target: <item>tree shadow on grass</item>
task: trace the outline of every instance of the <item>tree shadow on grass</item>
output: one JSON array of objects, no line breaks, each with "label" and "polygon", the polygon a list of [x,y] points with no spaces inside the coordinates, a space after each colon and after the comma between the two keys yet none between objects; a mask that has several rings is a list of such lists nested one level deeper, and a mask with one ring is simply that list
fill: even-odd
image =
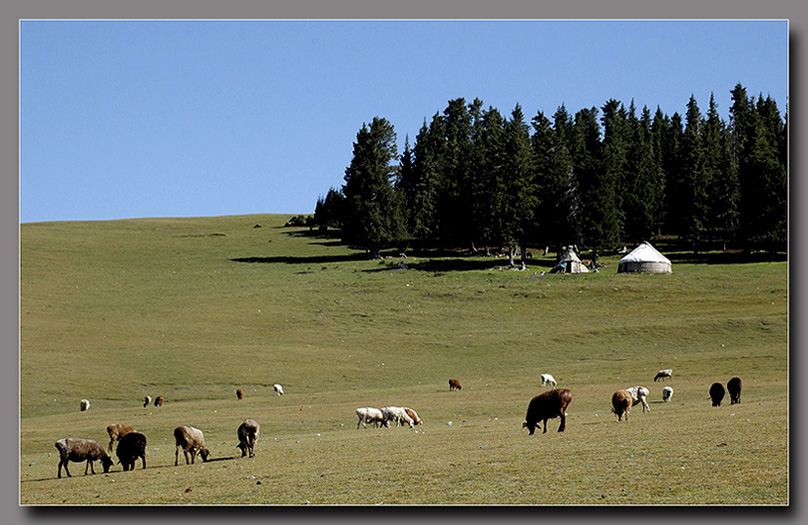
[{"label": "tree shadow on grass", "polygon": [[733,264],[741,264],[771,262],[783,262],[789,260],[786,253],[778,252],[774,256],[768,252],[751,253],[742,251],[729,251],[725,252],[708,252],[696,254],[684,252],[672,253],[665,255],[673,263],[696,264],[720,264],[724,265]]},{"label": "tree shadow on grass", "polygon": [[[399,271],[404,270],[413,270],[431,273],[439,273],[473,271],[483,271],[508,267],[508,259],[482,258],[477,259],[461,258],[443,258],[409,262],[405,260],[400,260],[396,262],[389,262],[381,268],[364,270],[368,272]],[[535,271],[553,267],[553,263],[549,261],[527,261],[525,273],[530,273],[531,269]]]},{"label": "tree shadow on grass", "polygon": [[368,261],[367,255],[361,254],[334,255],[330,256],[282,256],[260,257],[247,257],[231,258],[230,261],[241,263],[264,264],[330,264],[350,262]]}]

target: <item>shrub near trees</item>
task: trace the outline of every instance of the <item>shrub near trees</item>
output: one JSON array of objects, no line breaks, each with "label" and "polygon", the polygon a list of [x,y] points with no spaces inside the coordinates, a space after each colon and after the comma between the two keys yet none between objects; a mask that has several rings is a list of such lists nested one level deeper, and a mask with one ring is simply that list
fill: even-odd
[{"label": "shrub near trees", "polygon": [[393,124],[377,116],[357,133],[351,164],[346,168],[343,186],[318,199],[314,219],[321,228],[337,228],[344,241],[364,247],[372,257],[388,246],[424,248],[506,249],[513,265],[518,253],[526,253],[526,245],[555,246],[571,243],[606,252],[627,243],[637,243],[659,233],[676,236],[695,252],[708,241],[722,240],[749,249],[783,250],[787,241],[787,121],[770,97],[749,98],[740,83],[733,89],[729,124],[720,119],[713,95],[705,115],[691,95],[685,115],[665,115],[658,107],[655,113],[611,99],[600,108],[583,108],[572,116],[562,104],[551,118],[539,112],[528,125],[518,103],[507,119],[494,107],[485,108],[478,98],[468,105],[463,98],[451,100],[445,110],[424,121],[412,146],[407,136],[403,153],[398,155]]}]

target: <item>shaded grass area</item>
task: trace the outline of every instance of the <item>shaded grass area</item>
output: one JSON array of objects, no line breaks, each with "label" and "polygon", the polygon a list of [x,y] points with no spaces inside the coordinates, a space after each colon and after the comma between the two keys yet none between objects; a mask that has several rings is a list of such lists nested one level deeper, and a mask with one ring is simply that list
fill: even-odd
[{"label": "shaded grass area", "polygon": [[[289,217],[262,216],[29,224],[21,227],[20,477],[22,503],[229,504],[395,504],[660,504],[783,504],[788,501],[787,266],[784,262],[694,264],[674,253],[673,275],[616,275],[618,256],[604,256],[601,274],[536,276],[553,258],[535,257],[524,272],[503,269],[501,259],[441,255],[371,261],[361,252],[328,239],[281,227]],[[113,422],[133,424],[148,436],[148,469],[135,471],[57,480],[54,441],[63,437],[89,437],[106,444],[105,426]],[[557,420],[550,421],[548,433],[529,437],[521,427],[528,400],[541,391],[538,375],[550,371],[574,395],[566,434],[556,434]],[[426,423],[418,429],[356,429],[355,407],[394,405],[413,406]],[[204,430],[216,462],[174,468],[173,427],[188,423]],[[618,423],[608,408],[613,390],[643,383],[652,390],[651,414],[633,410],[629,423]],[[712,381],[726,382],[734,374],[744,378],[744,404],[710,408],[706,390]],[[263,424],[256,459],[236,459],[236,427],[247,416]],[[672,403],[661,403],[661,384],[651,381],[660,368],[674,368]],[[164,408],[141,407],[145,394],[166,396]],[[568,481],[563,492],[549,490],[562,470]],[[463,391],[448,392],[448,377],[461,379]],[[78,400],[91,398],[92,409],[79,413]],[[275,396],[271,384],[282,382],[287,395]],[[646,491],[622,490],[626,484],[646,486]],[[243,387],[246,399],[237,401],[234,390]],[[729,486],[710,482],[717,476],[728,479]]]}]

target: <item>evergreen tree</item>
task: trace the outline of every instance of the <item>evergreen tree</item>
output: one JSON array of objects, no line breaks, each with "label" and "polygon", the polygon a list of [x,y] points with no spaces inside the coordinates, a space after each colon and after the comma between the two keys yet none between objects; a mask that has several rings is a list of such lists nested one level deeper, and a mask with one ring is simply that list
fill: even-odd
[{"label": "evergreen tree", "polygon": [[315,209],[314,220],[321,230],[325,231],[329,228],[341,229],[343,225],[344,207],[345,198],[341,191],[332,187],[325,197],[318,198]]},{"label": "evergreen tree", "polygon": [[568,117],[562,105],[555,114],[555,127],[543,113],[539,112],[532,122],[534,132],[531,139],[535,166],[535,184],[540,196],[535,219],[537,230],[534,237],[543,245],[557,247],[567,242],[578,239],[577,222],[576,189],[574,183],[572,161],[562,130],[566,125]]},{"label": "evergreen tree", "polygon": [[684,149],[683,144],[683,126],[681,117],[676,111],[667,121],[667,127],[661,131],[662,149],[662,165],[665,176],[665,232],[682,236],[686,229],[685,211],[682,204],[688,197],[683,172]]},{"label": "evergreen tree", "polygon": [[707,207],[707,192],[710,182],[708,178],[708,171],[705,165],[705,155],[702,129],[703,125],[700,110],[692,94],[687,106],[686,125],[683,140],[683,148],[682,193],[684,197],[680,204],[682,212],[683,228],[679,233],[687,237],[694,253],[697,253],[701,237],[706,228],[708,212]]},{"label": "evergreen tree", "polygon": [[704,149],[704,164],[708,186],[707,191],[707,207],[708,211],[707,226],[712,233],[721,236],[725,241],[734,238],[738,225],[738,209],[739,191],[737,173],[732,162],[730,134],[726,125],[720,118],[713,94],[711,94],[710,103],[704,127],[703,141]]},{"label": "evergreen tree", "polygon": [[391,163],[397,159],[396,135],[393,126],[386,119],[375,117],[370,125],[364,124],[358,133],[353,149],[353,158],[345,173],[343,191],[346,201],[343,234],[343,239],[359,244],[365,248],[372,258],[378,257],[383,245],[397,240],[401,230],[401,218],[391,182],[398,169]]},{"label": "evergreen tree", "polygon": [[498,200],[501,204],[499,225],[500,229],[498,233],[503,245],[509,247],[509,261],[511,266],[515,265],[514,259],[517,252],[517,247],[521,246],[523,268],[525,263],[527,238],[534,230],[533,222],[538,202],[538,196],[534,182],[534,165],[528,125],[525,121],[521,106],[517,104],[511,115],[511,119],[504,124],[504,164],[501,171],[502,180],[499,187],[503,193]]},{"label": "evergreen tree", "polygon": [[655,227],[660,223],[664,192],[664,174],[661,167],[660,156],[657,151],[658,143],[654,139],[649,108],[644,107],[640,119],[630,118],[630,125],[632,130],[628,161],[629,180],[625,190],[624,204],[625,216],[625,232],[627,239],[637,243],[646,240],[653,235]]}]

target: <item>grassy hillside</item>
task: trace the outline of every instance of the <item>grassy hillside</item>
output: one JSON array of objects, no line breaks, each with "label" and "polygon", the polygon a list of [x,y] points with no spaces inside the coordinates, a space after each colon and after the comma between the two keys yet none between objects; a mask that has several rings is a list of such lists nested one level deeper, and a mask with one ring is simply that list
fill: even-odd
[{"label": "grassy hillside", "polygon": [[[493,503],[544,504],[782,504],[788,503],[787,263],[722,264],[718,253],[706,265],[675,256],[672,275],[617,275],[617,256],[602,258],[608,266],[600,274],[536,276],[552,261],[537,257],[526,272],[503,270],[499,259],[421,259],[369,261],[361,253],[300,228],[283,228],[286,215],[26,224],[21,226],[20,499],[22,504],[395,504]],[[117,464],[108,475],[83,476],[83,465],[72,464],[73,479],[57,479],[56,439],[87,436],[107,445],[106,426],[113,422],[133,424],[149,438],[147,469],[124,473]],[[550,420],[548,433],[529,436],[521,426],[529,399],[542,391],[538,376],[547,371],[574,393],[566,433],[557,433],[558,420]],[[416,429],[356,429],[356,406],[406,405],[416,409],[425,422]],[[173,428],[184,423],[202,428],[216,462],[174,467]],[[618,423],[608,409],[612,391],[637,384],[651,388],[651,413],[633,410],[629,421]],[[734,375],[744,378],[743,404],[712,408],[706,393],[711,382],[725,382]],[[236,427],[246,417],[255,418],[263,425],[255,459],[236,458]],[[652,382],[660,368],[673,368],[673,402],[661,402],[662,384]],[[166,397],[163,408],[141,407],[146,395]],[[460,393],[447,390],[450,376],[464,383]],[[563,472],[563,491],[545,488]],[[93,402],[88,412],[77,410],[81,397]],[[271,386],[282,383],[287,394],[276,397]],[[236,400],[234,390],[243,387],[246,399]]]}]

